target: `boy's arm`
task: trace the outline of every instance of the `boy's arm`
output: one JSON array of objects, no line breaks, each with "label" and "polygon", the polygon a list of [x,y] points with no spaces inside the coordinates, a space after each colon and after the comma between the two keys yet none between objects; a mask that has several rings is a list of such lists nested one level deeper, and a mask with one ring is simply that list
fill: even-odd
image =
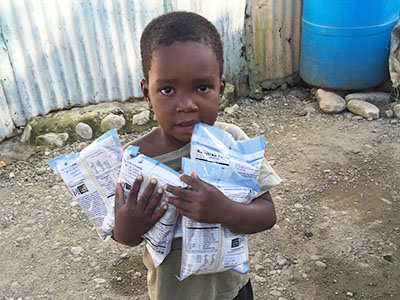
[{"label": "boy's arm", "polygon": [[274,204],[270,194],[268,191],[254,199],[251,203],[247,204],[239,203],[232,201],[224,219],[221,224],[234,232],[248,234],[259,232],[270,229],[276,224],[276,216]]}]

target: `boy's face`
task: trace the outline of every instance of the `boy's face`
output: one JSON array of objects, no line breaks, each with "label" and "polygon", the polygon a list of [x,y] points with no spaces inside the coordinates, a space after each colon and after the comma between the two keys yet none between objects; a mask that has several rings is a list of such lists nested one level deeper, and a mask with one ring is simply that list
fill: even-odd
[{"label": "boy's face", "polygon": [[176,42],[172,44],[153,51],[147,83],[144,79],[141,83],[144,96],[148,98],[164,136],[172,142],[180,142],[185,145],[190,140],[195,123],[200,122],[213,125],[217,117],[220,98],[224,91],[225,85],[225,79],[219,75],[219,66],[215,54],[210,46],[197,42]]}]

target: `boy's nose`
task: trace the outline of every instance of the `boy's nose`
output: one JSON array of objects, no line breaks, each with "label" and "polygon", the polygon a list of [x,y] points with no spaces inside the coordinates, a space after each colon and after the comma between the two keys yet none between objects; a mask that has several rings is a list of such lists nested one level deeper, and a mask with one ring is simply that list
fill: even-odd
[{"label": "boy's nose", "polygon": [[188,96],[182,95],[179,100],[179,102],[177,106],[177,111],[180,112],[190,112],[197,111],[198,109],[198,107],[192,97]]}]

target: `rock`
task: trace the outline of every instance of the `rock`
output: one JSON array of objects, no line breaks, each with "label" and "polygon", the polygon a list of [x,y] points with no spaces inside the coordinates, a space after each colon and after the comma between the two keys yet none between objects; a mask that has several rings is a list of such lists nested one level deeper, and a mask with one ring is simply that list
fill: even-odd
[{"label": "rock", "polygon": [[357,115],[361,116],[365,118],[371,118],[375,119],[379,118],[379,108],[372,104],[368,102],[360,100],[350,100],[347,104],[347,106],[348,110]]},{"label": "rock", "polygon": [[103,132],[106,132],[112,129],[116,129],[118,130],[122,128],[125,124],[126,122],[124,117],[122,116],[117,115],[113,114],[110,114],[105,117],[105,118],[101,120],[100,126],[100,130]]},{"label": "rock", "polygon": [[22,133],[20,141],[23,143],[27,143],[29,141],[31,134],[32,130],[32,126],[29,124],[28,123],[24,129],[23,134]]},{"label": "rock", "polygon": [[394,114],[393,110],[391,109],[387,110],[385,112],[386,117],[389,118],[393,118]]},{"label": "rock", "polygon": [[282,257],[278,257],[277,261],[278,265],[283,266],[286,264],[287,260],[286,259]]},{"label": "rock", "polygon": [[359,100],[368,102],[377,106],[381,103],[389,103],[390,101],[390,94],[383,92],[368,92],[364,93],[356,93],[348,94],[344,99],[348,102],[352,100]]},{"label": "rock", "polygon": [[69,133],[48,133],[46,134],[37,136],[36,139],[36,144],[39,145],[45,145],[61,147],[64,146],[69,137]]},{"label": "rock", "polygon": [[[108,115],[113,114],[125,118],[125,120],[132,120],[132,116],[148,109],[146,101],[133,102],[125,101],[126,102],[113,101],[95,104],[83,107],[78,107],[67,110],[52,112],[43,116],[34,117],[26,127],[27,132],[25,136],[24,143],[32,145],[37,145],[36,140],[37,136],[52,132],[57,133],[64,132],[69,134],[68,143],[82,140],[82,137],[77,134],[75,129],[78,123],[82,122],[90,126],[93,132],[93,138],[97,138],[104,133],[104,129],[100,128],[102,120]],[[146,124],[141,126],[128,122],[117,132],[122,133],[141,132],[154,126],[156,123],[152,119]],[[28,137],[28,125],[33,129]]]},{"label": "rock", "polygon": [[76,134],[85,140],[89,140],[93,137],[93,133],[92,129],[88,124],[81,122],[80,122],[76,125],[75,130]]},{"label": "rock", "polygon": [[388,255],[384,255],[383,258],[387,261],[391,263],[395,262],[394,261],[393,256],[389,254]]},{"label": "rock", "polygon": [[332,92],[329,92],[322,89],[318,89],[317,92],[316,96],[321,110],[326,113],[338,113],[343,111],[346,107],[346,103],[345,99],[338,95]]},{"label": "rock", "polygon": [[316,103],[309,103],[311,104],[306,104],[308,105],[304,106],[303,110],[306,114],[310,114],[316,112],[316,108],[315,107]]},{"label": "rock", "polygon": [[72,247],[71,249],[71,253],[75,255],[80,255],[83,250],[83,248],[81,247]]},{"label": "rock", "polygon": [[221,106],[224,108],[236,102],[237,96],[236,89],[234,85],[229,83],[226,83],[223,97]]},{"label": "rock", "polygon": [[255,271],[258,273],[265,271],[265,270],[264,266],[257,264],[255,266]]},{"label": "rock", "polygon": [[400,104],[397,104],[393,106],[393,111],[396,117],[399,118],[400,118]]},{"label": "rock", "polygon": [[259,100],[262,98],[263,94],[262,87],[256,86],[251,86],[250,90],[249,97],[254,99]]},{"label": "rock", "polygon": [[278,297],[282,295],[282,293],[281,292],[276,290],[273,290],[268,293],[272,296],[274,296]]},{"label": "rock", "polygon": [[345,113],[345,117],[347,120],[351,120],[354,116],[354,114],[350,112],[346,112],[348,113]]},{"label": "rock", "polygon": [[224,113],[225,112],[228,114],[232,114],[237,111],[239,110],[239,105],[237,104],[232,105],[234,106],[227,107],[224,109]]},{"label": "rock", "polygon": [[293,269],[289,266],[285,266],[282,271],[284,275],[285,274],[287,276],[289,276],[293,273]]},{"label": "rock", "polygon": [[315,262],[315,265],[320,268],[325,268],[328,266],[323,262],[318,260],[318,261]]},{"label": "rock", "polygon": [[39,167],[36,171],[36,174],[40,176],[44,174],[46,172],[46,168],[42,167],[40,169]]},{"label": "rock", "polygon": [[138,114],[133,115],[132,118],[132,124],[135,125],[143,125],[148,123],[150,119],[150,111],[148,110],[146,110]]},{"label": "rock", "polygon": [[345,97],[346,101],[348,102],[352,100],[358,100],[365,101],[374,105],[379,108],[379,109],[381,113],[380,117],[383,117],[385,111],[391,108],[390,103],[390,94],[383,92],[369,92],[365,93],[356,93],[350,94]]},{"label": "rock", "polygon": [[255,278],[256,281],[261,283],[265,283],[267,281],[266,278],[265,278],[261,276],[256,275]]}]

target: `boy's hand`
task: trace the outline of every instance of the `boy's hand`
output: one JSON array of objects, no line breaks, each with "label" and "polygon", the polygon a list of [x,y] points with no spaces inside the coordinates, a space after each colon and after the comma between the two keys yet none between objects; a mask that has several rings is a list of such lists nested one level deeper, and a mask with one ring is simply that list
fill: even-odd
[{"label": "boy's hand", "polygon": [[166,185],[163,188],[177,197],[167,197],[166,201],[176,207],[177,212],[196,221],[203,223],[224,223],[229,216],[226,212],[228,211],[232,201],[228,198],[214,186],[205,182],[195,175],[193,172],[190,176],[184,174],[179,178],[184,182],[192,187],[191,190],[176,186]]},{"label": "boy's hand", "polygon": [[120,183],[117,184],[115,199],[115,214],[114,239],[126,245],[136,245],[140,243],[142,235],[151,229],[159,219],[163,216],[167,209],[167,204],[162,205],[157,212],[154,211],[162,197],[163,191],[160,187],[154,194],[154,190],[157,185],[157,180],[153,178],[145,188],[139,200],[138,197],[139,191],[144,178],[142,176],[138,176],[134,182],[129,193],[127,201],[125,203],[124,192]]}]

